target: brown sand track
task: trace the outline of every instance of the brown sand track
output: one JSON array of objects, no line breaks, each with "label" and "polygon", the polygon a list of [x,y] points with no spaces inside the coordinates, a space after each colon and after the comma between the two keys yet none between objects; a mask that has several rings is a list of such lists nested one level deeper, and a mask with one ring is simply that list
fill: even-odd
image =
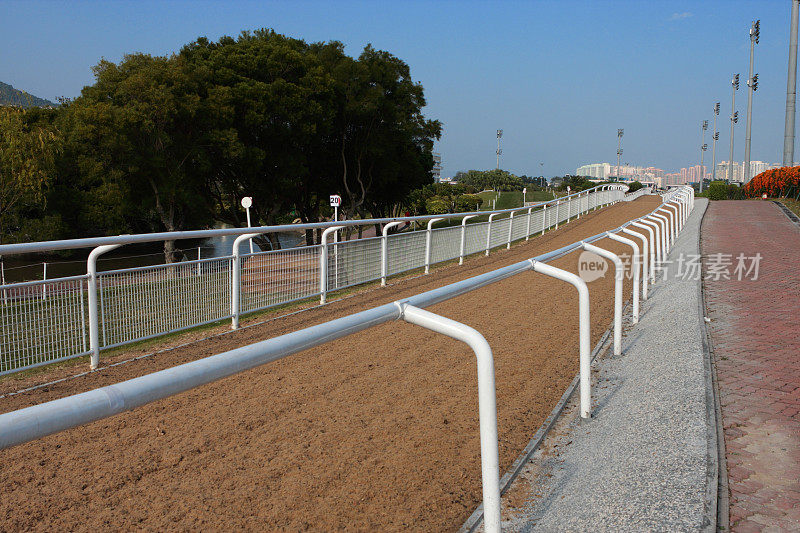
[{"label": "brown sand track", "polygon": [[[481,500],[475,357],[464,344],[409,324],[397,322],[383,325],[139,409],[0,452],[0,530],[181,529],[333,530],[456,529]],[[577,371],[577,293],[570,286],[539,274],[525,273],[429,308],[475,327],[487,337],[495,355],[501,470],[506,469],[538,428]],[[0,411],[8,411],[101,386],[258,341],[447,284],[552,250],[649,212],[659,203],[656,197],[646,197],[589,214],[542,237],[432,273],[257,326],[0,401]],[[612,318],[613,282],[609,276],[590,284],[593,344],[599,339]],[[21,383],[42,382],[68,371],[62,368],[18,382],[2,382],[0,391],[19,388]],[[552,263],[575,271],[577,253]],[[606,239],[598,244],[620,253],[626,248]]]}]

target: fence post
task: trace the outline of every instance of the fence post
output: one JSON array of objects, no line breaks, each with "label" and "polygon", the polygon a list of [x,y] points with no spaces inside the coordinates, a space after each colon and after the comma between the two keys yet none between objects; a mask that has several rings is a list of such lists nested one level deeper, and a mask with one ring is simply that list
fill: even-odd
[{"label": "fence post", "polygon": [[531,259],[530,262],[534,271],[565,281],[573,285],[578,290],[579,298],[579,364],[580,386],[580,417],[586,419],[591,418],[591,388],[590,317],[589,292],[586,282],[575,274],[548,264]]},{"label": "fence post", "polygon": [[388,273],[388,233],[389,229],[396,227],[404,223],[404,221],[393,221],[385,224],[382,231],[381,250],[381,286],[385,286]]},{"label": "fence post", "polygon": [[596,254],[612,261],[615,267],[614,290],[614,320],[613,343],[613,351],[614,355],[621,355],[622,312],[622,294],[623,286],[624,266],[620,257],[612,252],[589,243],[583,243],[583,249]]},{"label": "fence post", "polygon": [[110,245],[102,245],[93,249],[90,253],[87,259],[88,287],[89,340],[90,340],[90,369],[95,370],[99,365],[99,335],[97,269],[97,259],[103,254],[120,247],[120,243]]},{"label": "fence post", "polygon": [[666,261],[667,256],[670,249],[668,233],[669,231],[669,223],[666,216],[656,213],[652,213],[649,217],[653,220],[662,225],[660,229],[661,233],[660,232],[662,243],[662,257],[661,262]]},{"label": "fence post", "polygon": [[612,240],[625,244],[631,247],[632,251],[632,261],[631,265],[632,271],[632,299],[633,303],[632,316],[634,324],[638,323],[640,302],[639,296],[640,292],[640,280],[643,279],[640,275],[640,252],[638,244],[632,240],[610,232],[607,236]]},{"label": "fence post", "polygon": [[428,221],[427,227],[426,238],[425,261],[425,274],[428,274],[431,260],[431,252],[432,230],[432,225],[437,222],[445,219],[442,218],[435,218]]},{"label": "fence post", "polygon": [[543,236],[547,227],[547,214],[546,207],[547,209],[547,205],[546,203],[543,207],[543,215],[542,230],[541,235]]},{"label": "fence post", "polygon": [[556,211],[555,226],[555,230],[559,229],[558,228],[559,220],[559,212],[560,200],[557,200],[556,203]]},{"label": "fence post", "polygon": [[513,225],[513,221],[515,213],[513,210],[510,214],[509,221],[509,227],[507,241],[507,249],[510,249],[511,240],[512,236]]},{"label": "fence post", "polygon": [[647,237],[643,234],[635,232],[626,227],[622,229],[623,233],[636,237],[642,240],[641,256],[641,266],[642,274],[641,278],[642,282],[642,300],[646,300],[648,293],[649,265],[648,241]]},{"label": "fence post", "polygon": [[320,304],[322,305],[326,303],[326,295],[328,288],[327,280],[328,268],[328,244],[327,239],[329,234],[345,227],[343,226],[335,226],[324,229],[320,239],[320,264],[319,268],[320,274]]},{"label": "fence post", "polygon": [[[43,282],[42,287],[42,300],[46,302],[47,296],[47,289],[46,291],[47,284]],[[47,262],[43,262],[43,281],[47,281]]]},{"label": "fence post", "polygon": [[232,249],[233,259],[233,270],[231,278],[231,310],[232,320],[231,329],[235,330],[239,328],[239,322],[241,311],[241,273],[242,267],[241,263],[240,248],[242,242],[249,239],[252,243],[252,238],[257,237],[259,233],[242,234],[234,240]]},{"label": "fence post", "polygon": [[655,235],[653,228],[649,224],[645,224],[646,221],[642,219],[637,220],[632,222],[631,225],[647,231],[649,236],[649,270],[650,284],[652,285],[655,281],[656,248],[657,247]]},{"label": "fence post", "polygon": [[463,217],[461,225],[460,242],[459,265],[463,264],[465,253],[465,241],[466,221],[471,218],[472,218],[478,215],[467,215]]},{"label": "fence post", "polygon": [[528,241],[531,233],[531,225],[532,211],[533,207],[529,207],[527,213],[527,220],[526,239],[524,240]]},{"label": "fence post", "polygon": [[655,251],[656,258],[654,267],[658,267],[663,261],[663,257],[665,256],[663,248],[663,241],[661,237],[661,224],[654,220],[653,221],[649,215],[639,220],[643,223],[651,226],[655,234],[655,241],[653,247]]},{"label": "fence post", "polygon": [[501,509],[499,474],[499,451],[497,425],[495,377],[492,351],[486,339],[475,329],[450,319],[410,305],[395,302],[400,306],[403,320],[464,342],[474,351],[477,361],[480,440],[481,454],[482,490],[484,513],[484,528],[487,533],[500,533]]},{"label": "fence post", "polygon": [[493,212],[489,217],[487,228],[487,237],[486,242],[485,255],[487,256],[489,255],[491,236],[491,231],[493,218],[498,214]]},{"label": "fence post", "polygon": [[201,275],[201,267],[200,263],[201,257],[201,247],[198,246],[197,253],[198,251],[197,260],[198,258],[197,272],[197,276],[200,277]]}]

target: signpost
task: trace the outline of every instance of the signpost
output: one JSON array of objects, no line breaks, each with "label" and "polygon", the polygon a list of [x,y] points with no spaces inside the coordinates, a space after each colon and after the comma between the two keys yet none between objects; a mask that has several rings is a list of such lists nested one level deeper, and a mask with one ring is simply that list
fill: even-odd
[{"label": "signpost", "polygon": [[523,208],[526,204],[526,196],[527,188],[523,188]]},{"label": "signpost", "polygon": [[[252,206],[252,197],[243,197],[241,201],[241,206],[246,209],[247,224],[248,228],[251,227],[250,209]],[[252,239],[249,239],[250,253],[253,254],[254,252]]]},{"label": "signpost", "polygon": [[[334,241],[334,268],[335,278],[338,285],[338,245],[337,247],[338,239],[338,231],[333,231]],[[338,208],[341,204],[341,196],[334,194],[330,195],[330,204],[334,209],[334,222],[338,222]]]}]

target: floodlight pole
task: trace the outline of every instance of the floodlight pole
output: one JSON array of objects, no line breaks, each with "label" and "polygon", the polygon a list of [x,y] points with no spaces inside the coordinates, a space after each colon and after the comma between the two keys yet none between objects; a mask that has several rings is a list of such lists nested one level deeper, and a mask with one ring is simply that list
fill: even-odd
[{"label": "floodlight pole", "polygon": [[[716,156],[715,151],[716,147],[716,143],[719,137],[719,134],[717,130],[717,117],[720,111],[720,104],[721,103],[717,102],[714,107],[713,129],[712,144],[712,181],[716,181]],[[703,192],[703,181],[701,180],[699,192]]]},{"label": "floodlight pole", "polygon": [[619,173],[620,167],[620,159],[623,152],[621,148],[621,140],[624,134],[624,129],[618,129],[617,133],[618,139],[617,161],[617,165],[616,174],[617,181],[620,181],[620,177]]},{"label": "floodlight pole", "polygon": [[754,58],[754,46],[758,43],[760,32],[760,20],[756,20],[752,24],[750,31],[750,51],[749,74],[747,84],[749,89],[748,94],[747,114],[746,123],[745,157],[742,182],[746,183],[751,179],[750,172],[751,134],[752,107],[753,95],[757,87],[757,74],[754,78],[753,70]]},{"label": "floodlight pole", "polygon": [[790,30],[789,57],[788,66],[787,89],[785,116],[785,130],[784,139],[783,162],[784,167],[790,166],[794,165],[795,117],[796,91],[797,57],[798,37],[798,13],[800,9],[800,0],[792,0]]},{"label": "floodlight pole", "polygon": [[701,159],[699,172],[700,174],[700,182],[702,188],[702,183],[705,175],[704,168],[704,154],[707,149],[707,145],[704,141],[705,130],[706,131],[708,127],[708,121],[704,120],[701,124]]},{"label": "floodlight pole", "polygon": [[732,87],[732,109],[730,117],[731,126],[730,129],[730,154],[728,164],[728,182],[730,183],[734,179],[733,166],[734,140],[734,125],[737,120],[735,109],[735,95],[739,82],[739,76],[737,73],[731,81]]},{"label": "floodlight pole", "polygon": [[500,147],[500,138],[501,140],[503,134],[503,130],[502,129],[498,129],[496,134],[497,136],[497,148],[496,152],[497,160],[497,164],[496,169],[500,170],[499,169],[499,160],[500,156],[502,153],[502,151]]}]

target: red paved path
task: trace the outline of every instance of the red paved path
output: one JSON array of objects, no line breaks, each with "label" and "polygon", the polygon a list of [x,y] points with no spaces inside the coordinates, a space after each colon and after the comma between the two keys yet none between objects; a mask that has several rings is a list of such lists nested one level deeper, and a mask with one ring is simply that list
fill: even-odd
[{"label": "red paved path", "polygon": [[[800,531],[800,274],[800,230],[772,202],[750,201],[710,202],[702,228],[702,252],[704,256],[706,299],[711,319],[710,329],[715,351],[723,419],[730,491],[730,518],[732,531]],[[759,252],[762,256],[757,279],[738,280],[734,272],[740,252],[749,258]],[[719,264],[717,253],[731,254],[730,279],[713,279],[711,262]]]}]

